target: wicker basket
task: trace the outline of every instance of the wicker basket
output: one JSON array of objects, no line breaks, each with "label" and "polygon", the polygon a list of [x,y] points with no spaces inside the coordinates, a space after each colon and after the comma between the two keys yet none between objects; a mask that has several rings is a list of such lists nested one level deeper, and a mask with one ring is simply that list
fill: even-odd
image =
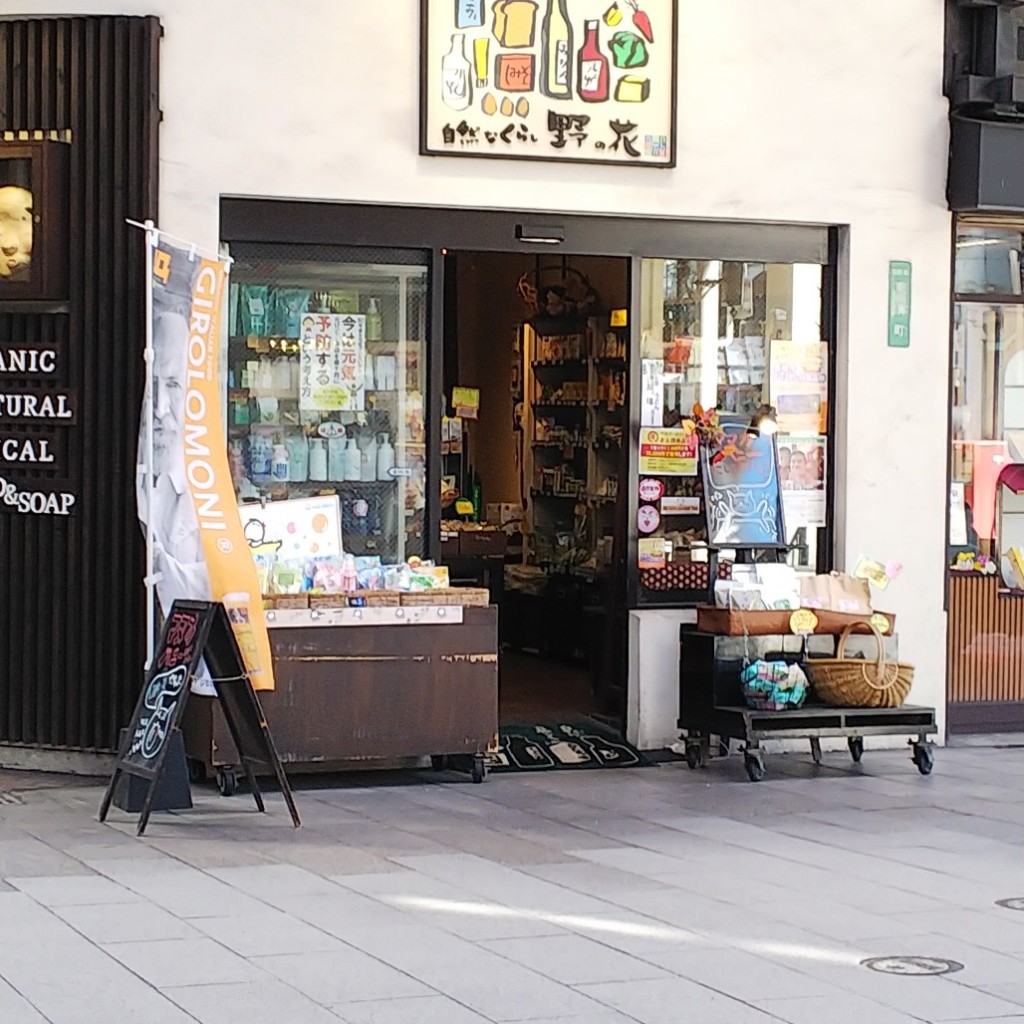
[{"label": "wicker basket", "polygon": [[[835,659],[807,659],[805,667],[815,693],[826,704],[842,707],[887,708],[901,707],[908,695],[913,681],[914,668],[911,664],[887,662],[883,638],[876,628],[868,622],[848,624],[838,639]],[[852,631],[866,628],[874,635],[878,646],[878,657],[874,662],[845,657],[845,644]]]}]

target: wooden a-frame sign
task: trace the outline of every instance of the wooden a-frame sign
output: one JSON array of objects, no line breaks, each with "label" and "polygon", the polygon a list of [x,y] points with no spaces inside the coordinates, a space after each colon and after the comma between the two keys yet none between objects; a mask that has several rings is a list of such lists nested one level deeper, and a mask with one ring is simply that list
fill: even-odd
[{"label": "wooden a-frame sign", "polygon": [[296,828],[301,824],[293,797],[261,708],[222,603],[175,600],[166,621],[143,688],[125,735],[99,813],[99,821],[105,821],[120,774],[124,773],[144,779],[149,785],[138,823],[137,836],[145,831],[169,746],[169,735],[180,726],[193,678],[204,658],[259,812],[266,810],[253,768],[262,767],[273,770]]}]

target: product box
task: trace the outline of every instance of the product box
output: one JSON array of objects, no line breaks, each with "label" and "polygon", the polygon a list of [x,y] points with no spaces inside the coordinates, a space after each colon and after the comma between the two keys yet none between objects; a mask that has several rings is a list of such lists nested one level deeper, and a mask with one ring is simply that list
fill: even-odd
[{"label": "product box", "polygon": [[486,521],[491,524],[503,527],[509,523],[522,521],[523,517],[523,508],[521,504],[515,503],[486,504]]}]

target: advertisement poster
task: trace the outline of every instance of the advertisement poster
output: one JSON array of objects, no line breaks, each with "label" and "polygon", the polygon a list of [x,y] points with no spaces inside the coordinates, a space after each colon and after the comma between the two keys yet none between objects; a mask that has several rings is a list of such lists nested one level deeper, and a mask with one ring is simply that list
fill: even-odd
[{"label": "advertisement poster", "polygon": [[465,387],[454,387],[452,393],[452,404],[456,418],[474,420],[478,419],[480,406],[480,389]]},{"label": "advertisement poster", "polygon": [[426,155],[584,162],[670,167],[675,166],[675,128],[677,0],[421,0],[421,152]]},{"label": "advertisement poster", "polygon": [[695,476],[697,472],[697,462],[699,438],[695,431],[683,429],[663,429],[641,428],[640,435],[639,473],[661,476]]},{"label": "advertisement poster", "polygon": [[357,314],[336,314],[312,313],[302,315],[300,330],[300,409],[304,412],[333,411],[363,411],[365,405],[364,382],[365,348],[365,316]]},{"label": "advertisement poster", "polygon": [[[223,601],[255,689],[274,688],[269,640],[257,576],[238,516],[221,417],[222,386],[218,370],[221,335],[220,320],[228,267],[223,261],[200,258],[194,251],[176,248],[161,238],[152,250],[151,274],[153,359],[140,424],[137,483],[138,515],[151,532],[153,553],[151,571],[164,615],[176,598]],[[198,692],[209,693],[214,689],[207,676],[192,685]]]},{"label": "advertisement poster", "polygon": [[698,515],[701,510],[701,502],[699,496],[670,496],[661,498],[660,508],[662,515]]},{"label": "advertisement poster", "polygon": [[821,434],[827,430],[828,357],[827,343],[822,342],[800,342],[788,340],[773,340],[770,344],[770,358],[769,377],[770,404],[776,409],[779,431],[788,434]]},{"label": "advertisement poster", "polygon": [[667,563],[664,538],[658,537],[643,537],[638,539],[638,568],[643,569],[664,569]]},{"label": "advertisement poster", "polygon": [[778,439],[779,473],[786,526],[790,530],[801,527],[822,527],[826,525],[826,498],[825,491],[826,469],[826,437],[820,436],[807,438],[780,435]]},{"label": "advertisement poster", "polygon": [[642,368],[641,387],[641,426],[661,427],[664,422],[664,361],[659,359],[643,359],[641,364]]},{"label": "advertisement poster", "polygon": [[249,550],[254,556],[274,554],[288,560],[339,557],[343,555],[340,500],[337,494],[239,505],[238,511]]}]

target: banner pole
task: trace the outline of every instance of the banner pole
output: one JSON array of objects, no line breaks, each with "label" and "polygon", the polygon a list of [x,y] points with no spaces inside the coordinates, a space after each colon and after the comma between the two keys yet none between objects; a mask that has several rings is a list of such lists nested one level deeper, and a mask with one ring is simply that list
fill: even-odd
[{"label": "banner pole", "polygon": [[147,619],[145,671],[149,670],[154,655],[155,643],[155,582],[153,517],[155,512],[153,500],[153,465],[154,461],[153,422],[154,397],[153,392],[153,266],[159,235],[152,220],[147,220],[144,225],[146,233],[146,340],[144,361],[147,375],[143,416],[146,427],[145,461],[146,525],[146,613]]}]

